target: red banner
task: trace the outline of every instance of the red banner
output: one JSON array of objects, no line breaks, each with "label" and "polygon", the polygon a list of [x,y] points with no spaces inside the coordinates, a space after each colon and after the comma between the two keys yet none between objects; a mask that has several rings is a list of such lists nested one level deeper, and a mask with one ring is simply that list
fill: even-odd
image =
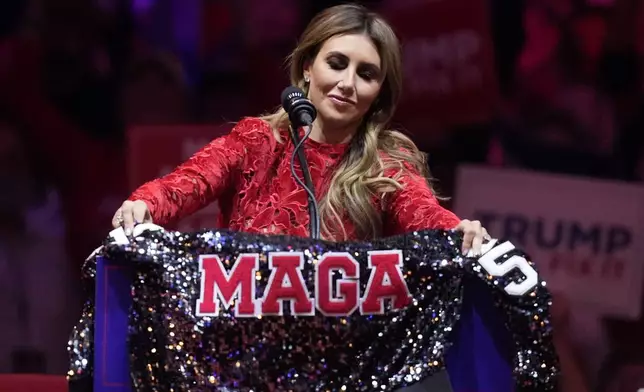
[{"label": "red banner", "polygon": [[[219,125],[183,125],[161,126],[138,126],[128,129],[128,149],[127,156],[129,188],[134,189],[146,182],[169,173],[177,166],[186,160],[213,139],[228,133],[234,124],[226,123]],[[189,217],[182,219],[174,229],[182,231],[193,231],[205,228],[216,228],[219,211],[218,204],[215,202]]]},{"label": "red banner", "polygon": [[487,2],[483,0],[399,0],[388,2],[383,13],[393,25],[403,43],[404,79],[404,93],[396,120],[422,138],[422,132],[429,132],[432,126],[444,127],[486,121],[492,115],[498,91],[494,65],[494,56],[488,21]]}]

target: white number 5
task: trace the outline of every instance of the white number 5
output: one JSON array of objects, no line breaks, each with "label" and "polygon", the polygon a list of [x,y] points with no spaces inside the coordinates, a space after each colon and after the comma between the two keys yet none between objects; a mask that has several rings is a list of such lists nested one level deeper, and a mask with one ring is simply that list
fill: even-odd
[{"label": "white number 5", "polygon": [[497,263],[497,260],[509,252],[516,248],[511,242],[505,242],[495,247],[497,240],[492,240],[483,246],[483,254],[478,260],[479,264],[483,267],[488,274],[497,277],[503,277],[517,267],[525,277],[525,280],[520,283],[512,282],[507,285],[504,289],[509,295],[518,296],[522,296],[538,285],[538,275],[536,271],[523,256],[515,255],[511,256],[502,263]]}]

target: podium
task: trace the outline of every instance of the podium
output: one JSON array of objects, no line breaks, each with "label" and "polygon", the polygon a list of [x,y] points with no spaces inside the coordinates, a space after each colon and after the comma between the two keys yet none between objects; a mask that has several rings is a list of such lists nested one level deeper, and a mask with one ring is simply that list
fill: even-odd
[{"label": "podium", "polygon": [[[472,277],[464,277],[460,318],[450,335],[451,345],[444,356],[445,364],[453,392],[511,392],[520,390],[515,372],[515,353],[517,346],[508,328],[506,318],[500,309],[495,305],[489,286],[484,282]],[[132,292],[133,266],[131,262],[103,256],[96,257],[95,313],[94,336],[94,392],[133,392],[130,368],[130,348],[128,343],[129,329],[129,315],[132,303]],[[536,383],[532,390],[550,390],[550,384],[554,389],[554,381],[550,380],[547,388],[542,384]],[[556,367],[556,358],[551,366]],[[401,392],[410,387],[401,387]]]}]

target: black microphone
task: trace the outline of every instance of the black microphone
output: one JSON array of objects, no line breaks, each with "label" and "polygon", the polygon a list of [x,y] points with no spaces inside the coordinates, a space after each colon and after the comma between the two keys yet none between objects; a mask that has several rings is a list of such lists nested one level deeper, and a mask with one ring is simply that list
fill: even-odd
[{"label": "black microphone", "polygon": [[[320,239],[320,223],[319,210],[314,192],[312,180],[304,152],[304,143],[309,136],[313,128],[312,123],[316,116],[317,112],[314,106],[306,97],[302,90],[294,86],[289,86],[283,92],[281,98],[283,108],[288,113],[291,124],[291,130],[290,135],[295,147],[291,157],[290,166],[291,172],[296,181],[306,191],[308,200],[310,236],[314,239]],[[303,176],[303,179],[298,175],[295,166],[295,159],[298,159]],[[300,140],[299,129],[301,126],[308,126],[308,130]]]},{"label": "black microphone", "polygon": [[294,86],[290,86],[283,90],[281,97],[282,106],[288,114],[292,125],[297,129],[303,126],[311,125],[316,118],[317,112],[311,101],[307,99],[305,93],[299,88]]}]

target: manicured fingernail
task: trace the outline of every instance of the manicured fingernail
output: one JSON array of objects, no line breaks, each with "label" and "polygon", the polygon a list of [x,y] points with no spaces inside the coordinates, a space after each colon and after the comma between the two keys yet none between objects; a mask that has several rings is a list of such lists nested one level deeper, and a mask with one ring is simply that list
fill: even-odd
[{"label": "manicured fingernail", "polygon": [[462,252],[464,255],[468,255],[468,254],[470,250],[469,248],[463,248]]},{"label": "manicured fingernail", "polygon": [[132,230],[133,229],[128,228],[126,229],[125,230],[125,234],[129,236],[130,234],[131,236]]}]

